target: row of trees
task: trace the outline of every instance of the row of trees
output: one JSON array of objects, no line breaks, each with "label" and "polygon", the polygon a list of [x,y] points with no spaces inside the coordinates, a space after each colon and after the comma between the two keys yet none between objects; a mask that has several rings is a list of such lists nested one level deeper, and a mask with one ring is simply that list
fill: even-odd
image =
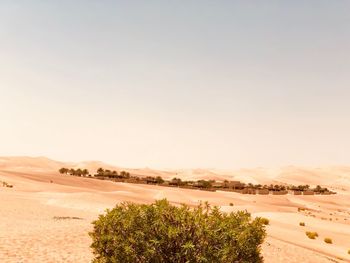
[{"label": "row of trees", "polygon": [[[122,170],[119,174],[117,171],[105,170],[103,168],[99,168],[94,176],[97,177],[117,178],[122,179],[128,179],[131,177],[129,172],[123,171]],[[63,168],[65,167],[61,168],[60,167],[59,172],[60,174],[64,174],[76,176],[91,176],[91,175],[87,169],[83,169],[77,168],[79,169],[67,168]]]},{"label": "row of trees", "polygon": [[[165,180],[160,176],[153,177],[151,176],[143,177],[131,176],[129,172],[123,171],[118,172],[114,170],[110,170],[101,168],[97,168],[97,172],[93,177],[104,179],[106,178],[111,179],[121,179],[126,181],[124,182],[137,182],[151,184],[193,188],[203,189],[208,190],[221,188],[224,189],[246,189],[263,190],[265,189],[271,191],[284,191],[288,190],[297,191],[304,191],[311,190],[317,193],[334,193],[326,188],[322,187],[318,185],[314,188],[312,188],[308,185],[284,185],[272,184],[268,185],[254,184],[250,183],[246,184],[238,182],[234,182],[226,180],[222,182],[217,182],[214,180],[212,180],[183,181],[179,178],[176,177],[170,180]],[[62,168],[58,170],[62,174],[67,174],[75,176],[91,176],[87,169],[74,169]]]},{"label": "row of trees", "polygon": [[333,193],[333,192],[329,190],[329,189],[325,187],[320,187],[322,186],[318,185],[313,189],[315,192],[322,193],[330,192]]},{"label": "row of trees", "polygon": [[299,186],[290,185],[292,186],[288,186],[288,190],[300,191],[304,191],[311,190],[309,185],[297,185]]},{"label": "row of trees", "polygon": [[63,168],[59,169],[59,171],[61,174],[66,174],[76,176],[91,176],[88,170],[86,169],[79,169],[81,168],[75,169],[71,168],[71,169],[66,168]]},{"label": "row of trees", "polygon": [[106,170],[102,168],[98,168],[97,170],[97,174],[95,174],[95,177],[105,177],[109,178],[124,179],[130,179],[131,177],[129,172],[123,171],[122,170],[119,174],[117,171],[113,170],[113,171],[106,169]]},{"label": "row of trees", "polygon": [[[146,182],[149,184],[162,184],[166,181],[160,176],[155,177],[149,176],[146,177]],[[139,180],[141,179],[139,178],[138,178]]]},{"label": "row of trees", "polygon": [[183,181],[179,178],[174,177],[170,182],[169,180],[169,185],[178,186],[189,186],[197,188],[208,189],[214,188],[213,187],[214,182],[215,184],[215,180],[206,180],[188,181]]},{"label": "row of trees", "polygon": [[295,186],[291,185],[293,186],[287,186],[288,191],[289,190],[300,191],[309,191],[307,190],[313,191],[317,193],[324,193],[328,192],[333,193],[333,192],[329,190],[329,189],[325,187],[320,187],[322,186],[318,185],[314,188],[312,188],[308,185],[303,185]]},{"label": "row of trees", "polygon": [[248,188],[257,190],[266,189],[270,191],[284,191],[288,190],[297,191],[309,191],[307,190],[313,191],[317,193],[320,193],[331,192],[328,188],[319,186],[318,184],[315,188],[311,188],[310,185],[297,185],[299,186],[291,185],[276,185],[278,184],[272,185],[274,184],[266,185],[256,184],[256,185],[249,183],[247,184],[243,184],[244,186],[244,188]]}]

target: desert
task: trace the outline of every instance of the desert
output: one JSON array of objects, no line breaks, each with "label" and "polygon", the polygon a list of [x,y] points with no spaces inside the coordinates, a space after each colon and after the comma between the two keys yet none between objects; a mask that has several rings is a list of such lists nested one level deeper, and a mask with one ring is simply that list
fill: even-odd
[{"label": "desert", "polygon": [[[193,206],[202,201],[207,201],[211,204],[219,206],[221,210],[227,212],[241,210],[246,210],[254,216],[262,216],[269,219],[270,223],[267,227],[268,236],[262,247],[262,252],[265,262],[350,262],[349,248],[350,224],[350,196],[349,191],[350,167],[307,168],[285,167],[271,175],[271,182],[292,182],[314,184],[336,182],[327,186],[336,191],[335,195],[296,196],[291,194],[281,196],[269,195],[243,195],[238,193],[221,191],[212,192],[161,186],[115,182],[59,174],[58,169],[63,166],[87,168],[93,170],[101,166],[119,170],[122,168],[98,162],[64,163],[41,157],[2,157],[0,161],[0,180],[14,187],[0,187],[1,216],[0,225],[0,254],[1,262],[90,262],[93,257],[90,248],[91,240],[88,234],[92,227],[91,222],[108,208],[112,208],[118,203],[126,201],[138,203],[148,203],[165,198],[174,204],[184,203]],[[245,181],[265,182],[267,170],[258,169],[240,170],[229,173],[201,170],[193,171],[183,170],[183,178],[206,178],[214,175],[222,179],[235,179],[244,177],[244,170],[248,175]],[[175,174],[182,178],[181,171],[161,171],[146,169],[144,175],[160,175],[170,178]],[[307,237],[305,231],[315,231],[320,236],[314,240]],[[143,175],[143,169],[126,169],[132,174]],[[325,243],[324,238],[331,238],[332,244]],[[305,181],[305,173],[314,175]],[[302,221],[305,226],[299,226]]]},{"label": "desert", "polygon": [[0,263],[292,263],[350,263],[350,21],[350,1],[312,0],[308,1],[242,0],[133,1],[1,0],[0,8]]}]

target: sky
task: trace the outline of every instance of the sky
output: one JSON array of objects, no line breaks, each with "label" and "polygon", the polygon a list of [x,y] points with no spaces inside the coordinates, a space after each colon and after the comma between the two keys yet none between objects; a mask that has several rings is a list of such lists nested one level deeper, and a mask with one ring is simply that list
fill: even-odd
[{"label": "sky", "polygon": [[181,168],[224,168],[296,165],[316,166],[350,165],[350,0],[276,1],[208,1],[204,0],[168,1],[78,1],[22,1],[0,1],[0,156],[44,156],[65,161],[99,160],[126,167]]}]

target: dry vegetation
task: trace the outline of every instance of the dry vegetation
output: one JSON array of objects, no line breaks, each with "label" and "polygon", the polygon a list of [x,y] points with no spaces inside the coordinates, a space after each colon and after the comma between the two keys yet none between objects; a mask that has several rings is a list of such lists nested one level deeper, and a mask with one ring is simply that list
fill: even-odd
[{"label": "dry vegetation", "polygon": [[0,182],[0,183],[3,187],[12,188],[13,188],[13,185],[10,184],[6,182]]},{"label": "dry vegetation", "polygon": [[307,231],[306,234],[308,237],[308,238],[312,239],[316,239],[317,236],[318,238],[318,233],[317,232],[313,232]]},{"label": "dry vegetation", "polygon": [[324,241],[325,243],[332,244],[333,243],[331,238],[325,238]]}]

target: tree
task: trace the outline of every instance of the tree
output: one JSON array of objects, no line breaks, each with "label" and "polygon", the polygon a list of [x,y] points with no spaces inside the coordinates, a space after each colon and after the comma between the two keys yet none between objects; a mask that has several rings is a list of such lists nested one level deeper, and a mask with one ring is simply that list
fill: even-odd
[{"label": "tree", "polygon": [[89,175],[89,171],[87,169],[83,169],[82,171],[82,175],[85,176]]},{"label": "tree", "polygon": [[90,235],[93,241],[91,246],[95,256],[94,263],[110,262],[121,263],[146,262],[162,263],[160,262],[197,263],[211,262],[224,263],[235,262],[256,263],[263,262],[260,252],[260,247],[265,237],[265,227],[261,218],[252,219],[249,213],[243,211],[227,214],[222,212],[216,207],[212,208],[207,204],[192,209],[185,205],[178,207],[170,205],[168,201],[162,200],[150,205],[123,203],[110,210],[104,215],[100,215],[98,220],[93,222],[94,228]]},{"label": "tree", "polygon": [[155,178],[155,180],[157,184],[161,184],[165,182],[164,181],[162,177],[158,176]]},{"label": "tree", "polygon": [[83,172],[82,169],[78,168],[79,169],[75,170],[75,174],[73,175],[80,176],[84,173]]},{"label": "tree", "polygon": [[197,183],[200,188],[207,189],[212,188],[212,181],[200,180],[198,180]]},{"label": "tree", "polygon": [[103,176],[104,174],[104,169],[103,168],[99,168],[98,167],[96,176]]},{"label": "tree", "polygon": [[130,177],[130,173],[125,171],[121,171],[120,173],[120,177],[124,179],[129,179]]},{"label": "tree", "polygon": [[118,176],[118,175],[117,171],[113,170],[111,174],[113,176],[111,177],[117,178]]},{"label": "tree", "polygon": [[67,174],[69,170],[66,168],[60,168],[59,171],[59,173],[63,174]]},{"label": "tree", "polygon": [[177,177],[173,178],[170,182],[170,186],[171,185],[179,186],[182,185],[182,180],[179,178],[175,178]]}]

